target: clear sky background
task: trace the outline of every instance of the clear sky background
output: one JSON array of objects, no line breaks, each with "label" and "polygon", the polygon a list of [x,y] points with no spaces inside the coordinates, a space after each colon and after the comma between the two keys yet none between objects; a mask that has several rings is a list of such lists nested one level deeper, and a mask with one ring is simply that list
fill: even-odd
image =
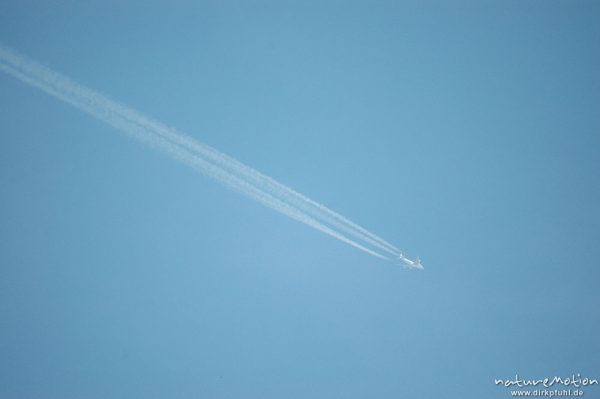
[{"label": "clear sky background", "polygon": [[[0,397],[15,398],[507,398],[507,389],[494,386],[494,378],[526,377],[539,378],[580,373],[600,379],[600,209],[600,3],[591,1],[333,2],[153,2],[3,1],[0,10],[1,43],[233,156],[339,212],[424,261],[425,271],[410,271],[372,257],[257,204],[134,141],[105,124],[5,74],[0,74]],[[585,397],[600,397],[600,387],[591,387]]]}]

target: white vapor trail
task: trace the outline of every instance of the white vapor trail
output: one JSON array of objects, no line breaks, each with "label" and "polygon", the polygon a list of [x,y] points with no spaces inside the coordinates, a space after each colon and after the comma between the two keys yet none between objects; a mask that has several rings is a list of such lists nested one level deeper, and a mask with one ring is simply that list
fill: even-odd
[{"label": "white vapor trail", "polygon": [[0,44],[0,70],[63,101],[72,105],[135,138],[167,154],[181,162],[266,206],[378,258],[390,259],[377,251],[382,251],[397,258],[401,251],[379,237],[335,212],[267,176],[211,147],[178,132],[174,129],[152,120],[142,114],[84,86],[25,57],[5,47]]}]

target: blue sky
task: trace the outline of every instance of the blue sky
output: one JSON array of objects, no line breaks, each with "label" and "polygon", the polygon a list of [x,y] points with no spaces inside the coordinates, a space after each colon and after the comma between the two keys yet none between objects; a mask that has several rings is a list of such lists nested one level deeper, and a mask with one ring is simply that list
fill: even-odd
[{"label": "blue sky", "polygon": [[[427,270],[415,273],[376,259],[234,193],[73,108],[2,73],[0,80],[0,396],[15,398],[283,398],[510,397],[506,389],[493,386],[493,379],[521,374],[533,378],[580,373],[600,379],[599,246],[600,55],[600,3],[588,1],[508,2],[319,2],[199,2],[170,5],[155,2],[4,2],[0,10],[0,42],[234,157],[334,209],[422,260]],[[599,387],[590,387],[585,396],[599,395]]]}]

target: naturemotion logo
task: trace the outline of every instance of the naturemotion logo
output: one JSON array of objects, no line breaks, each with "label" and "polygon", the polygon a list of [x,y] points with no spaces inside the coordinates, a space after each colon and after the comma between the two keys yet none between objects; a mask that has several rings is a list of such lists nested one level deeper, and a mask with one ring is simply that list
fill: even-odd
[{"label": "naturemotion logo", "polygon": [[[529,379],[520,377],[518,373],[512,379],[494,379],[495,385],[510,388],[514,388],[510,392],[511,396],[516,397],[579,397],[584,395],[583,390],[578,388],[598,385],[598,379],[585,377],[579,373],[564,377],[564,376],[547,377],[538,379]],[[520,389],[514,390],[516,388],[528,388],[526,389]]]}]

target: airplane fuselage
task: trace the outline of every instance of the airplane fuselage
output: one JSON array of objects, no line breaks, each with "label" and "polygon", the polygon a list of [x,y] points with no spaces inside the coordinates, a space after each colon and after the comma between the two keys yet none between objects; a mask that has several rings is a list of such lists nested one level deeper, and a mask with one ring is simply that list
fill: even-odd
[{"label": "airplane fuselage", "polygon": [[400,254],[398,258],[398,259],[406,268],[423,270],[424,268],[421,263],[419,259],[413,260],[409,259],[402,254]]}]

